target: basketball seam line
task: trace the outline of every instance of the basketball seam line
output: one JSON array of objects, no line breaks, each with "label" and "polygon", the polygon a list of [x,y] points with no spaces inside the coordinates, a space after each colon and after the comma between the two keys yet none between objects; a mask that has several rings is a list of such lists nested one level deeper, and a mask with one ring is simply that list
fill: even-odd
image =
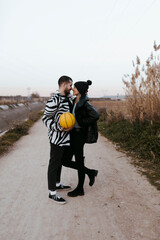
[{"label": "basketball seam line", "polygon": [[66,114],[64,115],[65,117],[65,121],[68,129],[68,125],[66,119]]}]

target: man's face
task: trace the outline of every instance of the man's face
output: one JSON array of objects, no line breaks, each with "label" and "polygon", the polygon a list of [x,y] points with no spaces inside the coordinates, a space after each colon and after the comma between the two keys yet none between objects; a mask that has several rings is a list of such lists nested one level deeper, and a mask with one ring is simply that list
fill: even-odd
[{"label": "man's face", "polygon": [[69,83],[66,82],[64,88],[65,86],[64,91],[67,96],[68,95],[72,89],[72,81],[67,82]]},{"label": "man's face", "polygon": [[80,93],[79,92],[75,86],[71,89],[73,90],[73,95],[76,96]]}]

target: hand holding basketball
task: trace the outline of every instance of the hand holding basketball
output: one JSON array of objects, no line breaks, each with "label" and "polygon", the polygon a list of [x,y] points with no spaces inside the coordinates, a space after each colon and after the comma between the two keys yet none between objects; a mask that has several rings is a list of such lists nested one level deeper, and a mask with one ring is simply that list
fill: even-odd
[{"label": "hand holding basketball", "polygon": [[68,112],[64,113],[60,116],[59,121],[60,126],[65,129],[69,129],[73,127],[75,123],[75,118],[73,114]]}]

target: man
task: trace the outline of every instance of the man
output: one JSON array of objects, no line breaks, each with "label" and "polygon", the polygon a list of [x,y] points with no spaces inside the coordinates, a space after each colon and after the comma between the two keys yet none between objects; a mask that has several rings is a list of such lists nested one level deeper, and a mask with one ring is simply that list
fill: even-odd
[{"label": "man", "polygon": [[63,112],[72,112],[72,105],[73,107],[72,99],[70,95],[70,92],[72,88],[72,80],[70,77],[66,76],[61,76],[59,80],[58,79],[59,91],[49,100],[48,100],[42,120],[47,127],[48,129],[48,134],[50,142],[50,158],[48,168],[48,180],[49,198],[55,202],[61,204],[67,203],[65,202],[67,201],[57,194],[56,190],[68,190],[72,188],[69,186],[65,186],[60,183],[61,170],[62,166],[62,158],[64,153],[65,147],[70,145],[70,132],[69,134],[70,129],[65,129],[60,126],[59,122],[59,118]]}]

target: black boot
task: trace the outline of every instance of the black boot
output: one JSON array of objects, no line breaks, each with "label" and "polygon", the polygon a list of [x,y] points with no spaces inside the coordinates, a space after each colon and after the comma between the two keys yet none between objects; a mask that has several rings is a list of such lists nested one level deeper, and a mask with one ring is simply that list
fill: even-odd
[{"label": "black boot", "polygon": [[95,182],[95,178],[98,174],[98,170],[90,170],[90,173],[88,175],[90,182],[89,180],[89,185],[92,186],[93,186],[94,182]]},{"label": "black boot", "polygon": [[67,195],[71,197],[83,196],[84,194],[84,190],[83,189],[79,189],[78,187],[74,189],[74,190],[70,192],[69,191]]}]

